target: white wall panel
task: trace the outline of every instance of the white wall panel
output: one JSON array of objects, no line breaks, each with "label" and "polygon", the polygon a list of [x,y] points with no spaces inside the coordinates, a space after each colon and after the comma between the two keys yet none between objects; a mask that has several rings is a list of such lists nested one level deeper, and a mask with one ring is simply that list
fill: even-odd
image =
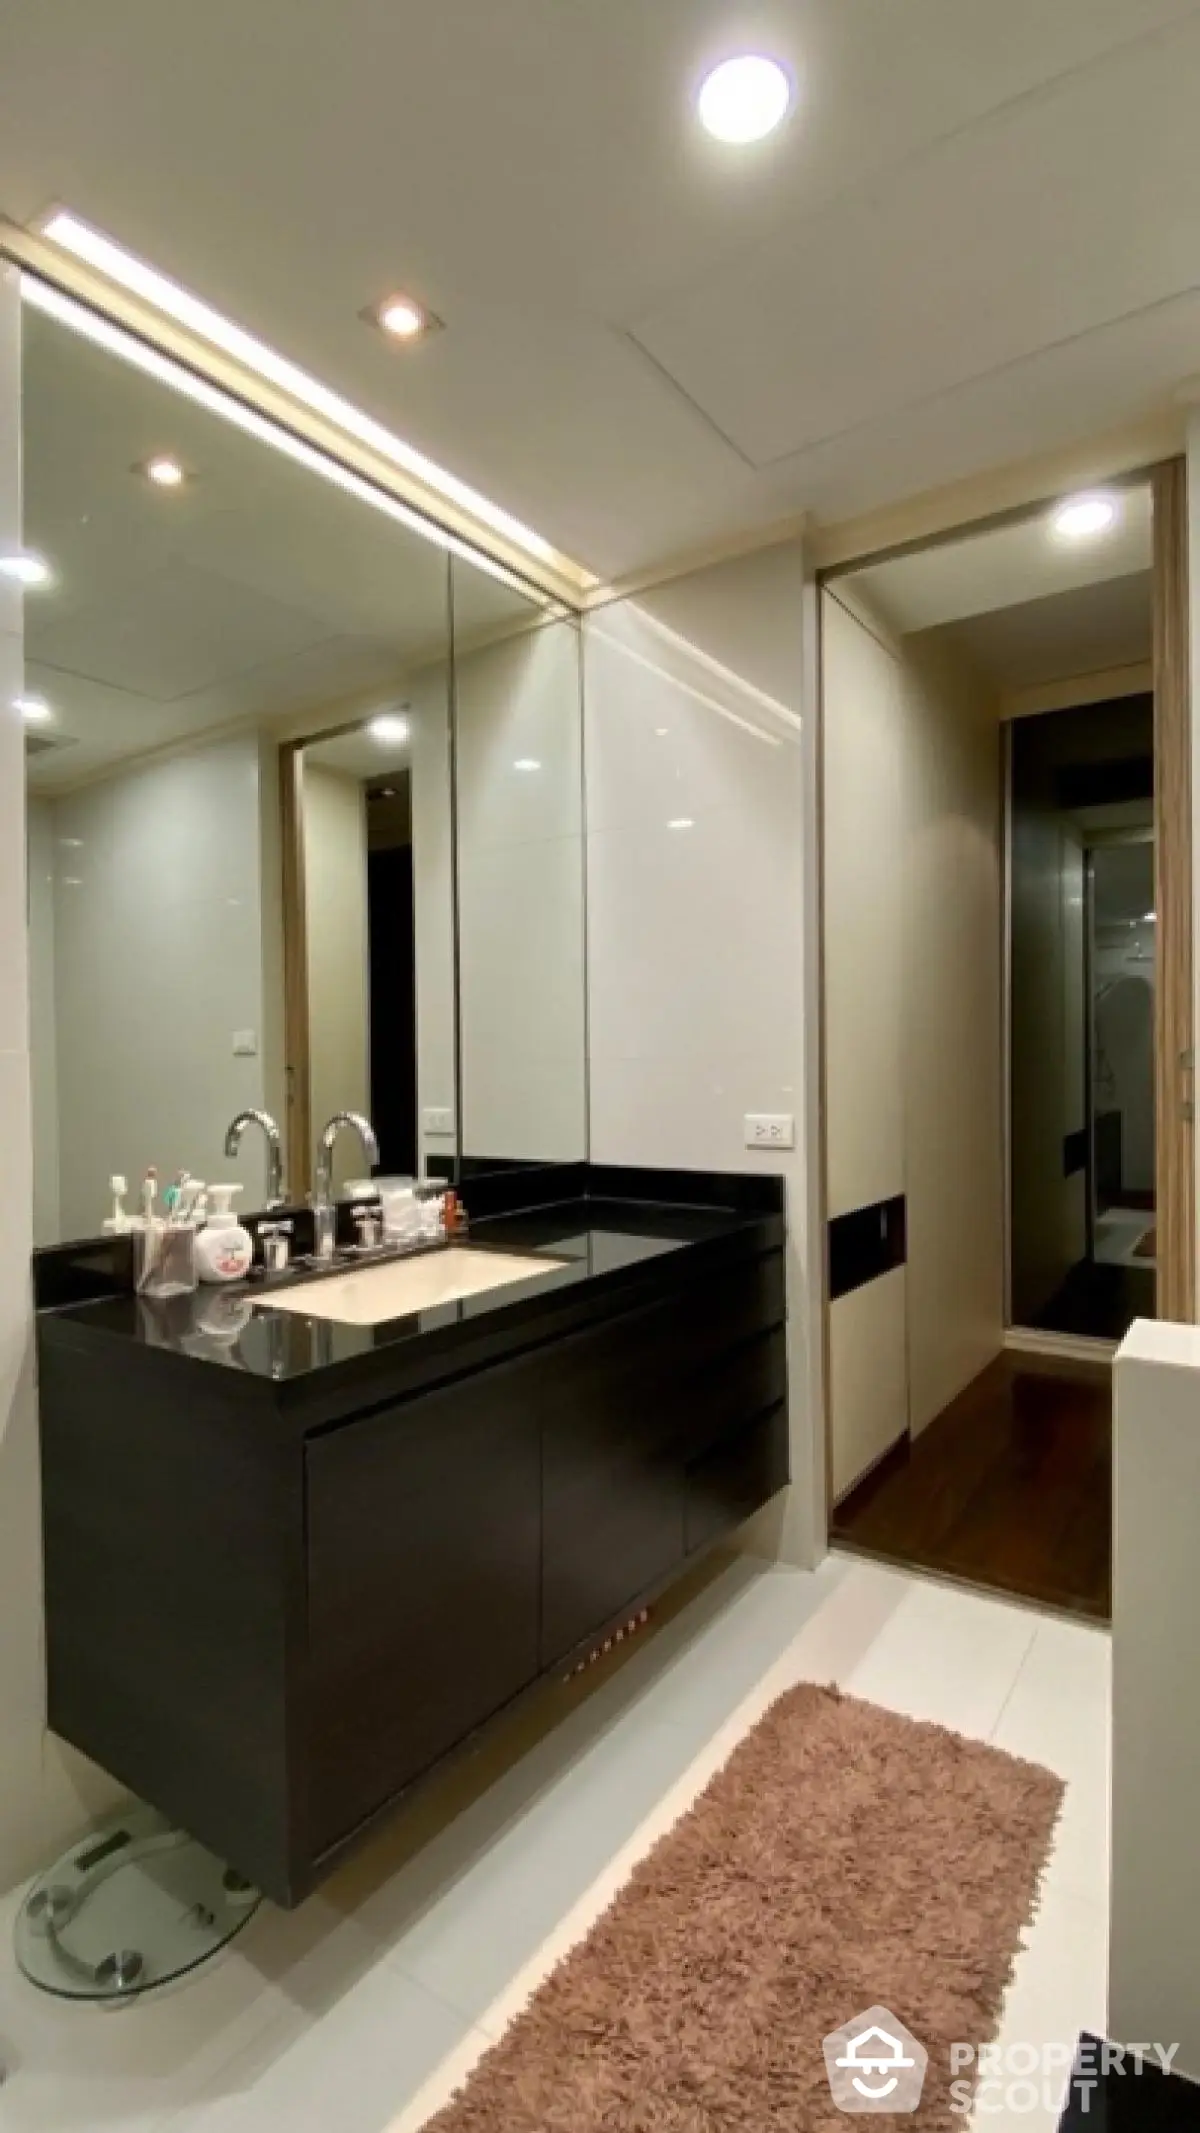
[{"label": "white wall panel", "polygon": [[824,804],[824,950],[828,1212],[832,1218],[900,1194],[904,1189],[903,1014],[905,806],[903,685],[899,661],[836,597],[826,593],[822,608]]},{"label": "white wall panel", "polygon": [[[23,676],[20,602],[11,585],[0,586],[0,1120],[0,1406],[0,1889],[28,1875],[114,1796],[111,1782],[45,1732],[45,1697],[37,1422],[30,1261],[33,1198],[27,964],[24,732],[15,704]],[[0,261],[0,547],[14,547],[20,542],[19,437],[20,309],[16,270]]]},{"label": "white wall panel", "polygon": [[835,1300],[830,1310],[829,1396],[832,1419],[832,1493],[836,1502],[903,1436],[908,1423],[906,1352],[906,1271],[901,1266]]},{"label": "white wall panel", "polygon": [[905,677],[904,747],[908,829],[905,852],[904,1069],[905,1163],[908,1215],[909,1418],[914,1434],[924,1427],[1001,1351],[1004,1319],[1001,751],[994,706],[974,674],[936,637],[903,639]]},{"label": "white wall panel", "polygon": [[584,881],[579,632],[571,622],[554,622],[458,658],[456,668],[463,1147],[466,1157],[558,1161],[582,1160],[587,1151],[584,939]]},{"label": "white wall panel", "polygon": [[[223,1157],[224,1130],[238,1109],[265,1103],[262,902],[258,741],[251,733],[180,756],[144,764],[56,802],[55,962],[58,1043],[61,1219],[65,1236],[94,1235],[108,1207],[108,1179],[117,1171],[135,1181],[152,1162],[165,1179],[184,1166],[201,1178],[242,1175],[249,1205],[262,1183],[262,1152],[250,1139],[236,1166]],[[234,1037],[253,1031],[255,1054],[235,1055]]]},{"label": "white wall panel", "polygon": [[[824,1538],[823,1506],[814,1505],[812,1478],[819,1456],[812,1304],[819,1239],[809,1225],[808,1050],[816,1020],[806,1012],[816,966],[806,959],[807,869],[812,863],[806,735],[800,721],[805,583],[801,553],[790,545],[701,571],[597,612],[585,621],[585,730],[588,826],[588,970],[591,1155],[598,1162],[784,1173],[788,1191],[793,1495],[781,1546],[796,1560],[809,1560]],[[792,1113],[796,1122],[795,1150],[773,1155],[745,1148],[745,1113]]]}]

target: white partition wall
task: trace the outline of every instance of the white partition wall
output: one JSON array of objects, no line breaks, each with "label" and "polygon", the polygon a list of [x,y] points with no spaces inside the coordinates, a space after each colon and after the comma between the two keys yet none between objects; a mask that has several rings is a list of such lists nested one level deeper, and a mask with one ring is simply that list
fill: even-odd
[{"label": "white partition wall", "polygon": [[1200,2081],[1200,1842],[1200,1711],[1198,1643],[1200,1624],[1200,1328],[1141,1320],[1118,1352],[1115,1368],[1112,1867],[1109,2030],[1117,2042],[1179,2043],[1176,2069]]}]

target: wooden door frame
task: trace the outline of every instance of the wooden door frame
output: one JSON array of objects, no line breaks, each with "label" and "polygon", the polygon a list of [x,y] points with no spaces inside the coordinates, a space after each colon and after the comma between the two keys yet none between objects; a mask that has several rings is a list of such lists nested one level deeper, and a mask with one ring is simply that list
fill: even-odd
[{"label": "wooden door frame", "polygon": [[1190,1323],[1197,1317],[1194,1078],[1192,767],[1187,465],[1181,456],[1153,468],[1153,616],[1155,899],[1157,922],[1155,981],[1155,1207],[1158,1316]]}]

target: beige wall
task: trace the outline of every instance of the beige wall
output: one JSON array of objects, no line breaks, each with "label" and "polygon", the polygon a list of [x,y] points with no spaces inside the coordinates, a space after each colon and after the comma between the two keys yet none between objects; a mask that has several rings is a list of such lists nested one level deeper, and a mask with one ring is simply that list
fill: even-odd
[{"label": "beige wall", "polygon": [[907,1264],[834,1301],[830,1314],[830,1400],[834,1496],[843,1495],[908,1428],[919,1433],[999,1351],[1003,1340],[1002,908],[1001,755],[995,705],[982,685],[935,633],[897,641],[854,597],[827,592],[823,612],[823,713],[825,832],[826,1129],[829,1213],[833,1217],[904,1193],[908,1220]]},{"label": "beige wall", "polygon": [[[336,1111],[370,1111],[366,805],[362,782],[307,761],[302,772],[311,1119],[314,1137]],[[334,1183],[364,1174],[364,1155],[353,1135],[340,1135],[334,1150]]]},{"label": "beige wall", "polygon": [[976,677],[935,633],[904,639],[904,758],[908,821],[905,858],[904,1051],[905,1161],[908,1202],[909,1425],[916,1434],[996,1355],[1002,1343],[1004,1306],[1001,750],[994,706]]}]

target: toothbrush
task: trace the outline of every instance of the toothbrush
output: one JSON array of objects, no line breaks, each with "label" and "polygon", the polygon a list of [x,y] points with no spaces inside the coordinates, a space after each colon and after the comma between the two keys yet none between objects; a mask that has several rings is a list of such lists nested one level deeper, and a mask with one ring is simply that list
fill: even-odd
[{"label": "toothbrush", "polygon": [[141,1211],[143,1221],[148,1225],[154,1220],[154,1206],[157,1189],[158,1172],[154,1166],[148,1166],[141,1188]]},{"label": "toothbrush", "polygon": [[205,1190],[204,1182],[190,1178],[184,1174],[175,1206],[173,1219],[179,1224],[184,1224],[193,1219]]},{"label": "toothbrush", "polygon": [[173,1185],[167,1187],[163,1195],[164,1207],[169,1220],[173,1218],[179,1205],[183,1190],[188,1181],[188,1173],[183,1169],[178,1174]]}]

